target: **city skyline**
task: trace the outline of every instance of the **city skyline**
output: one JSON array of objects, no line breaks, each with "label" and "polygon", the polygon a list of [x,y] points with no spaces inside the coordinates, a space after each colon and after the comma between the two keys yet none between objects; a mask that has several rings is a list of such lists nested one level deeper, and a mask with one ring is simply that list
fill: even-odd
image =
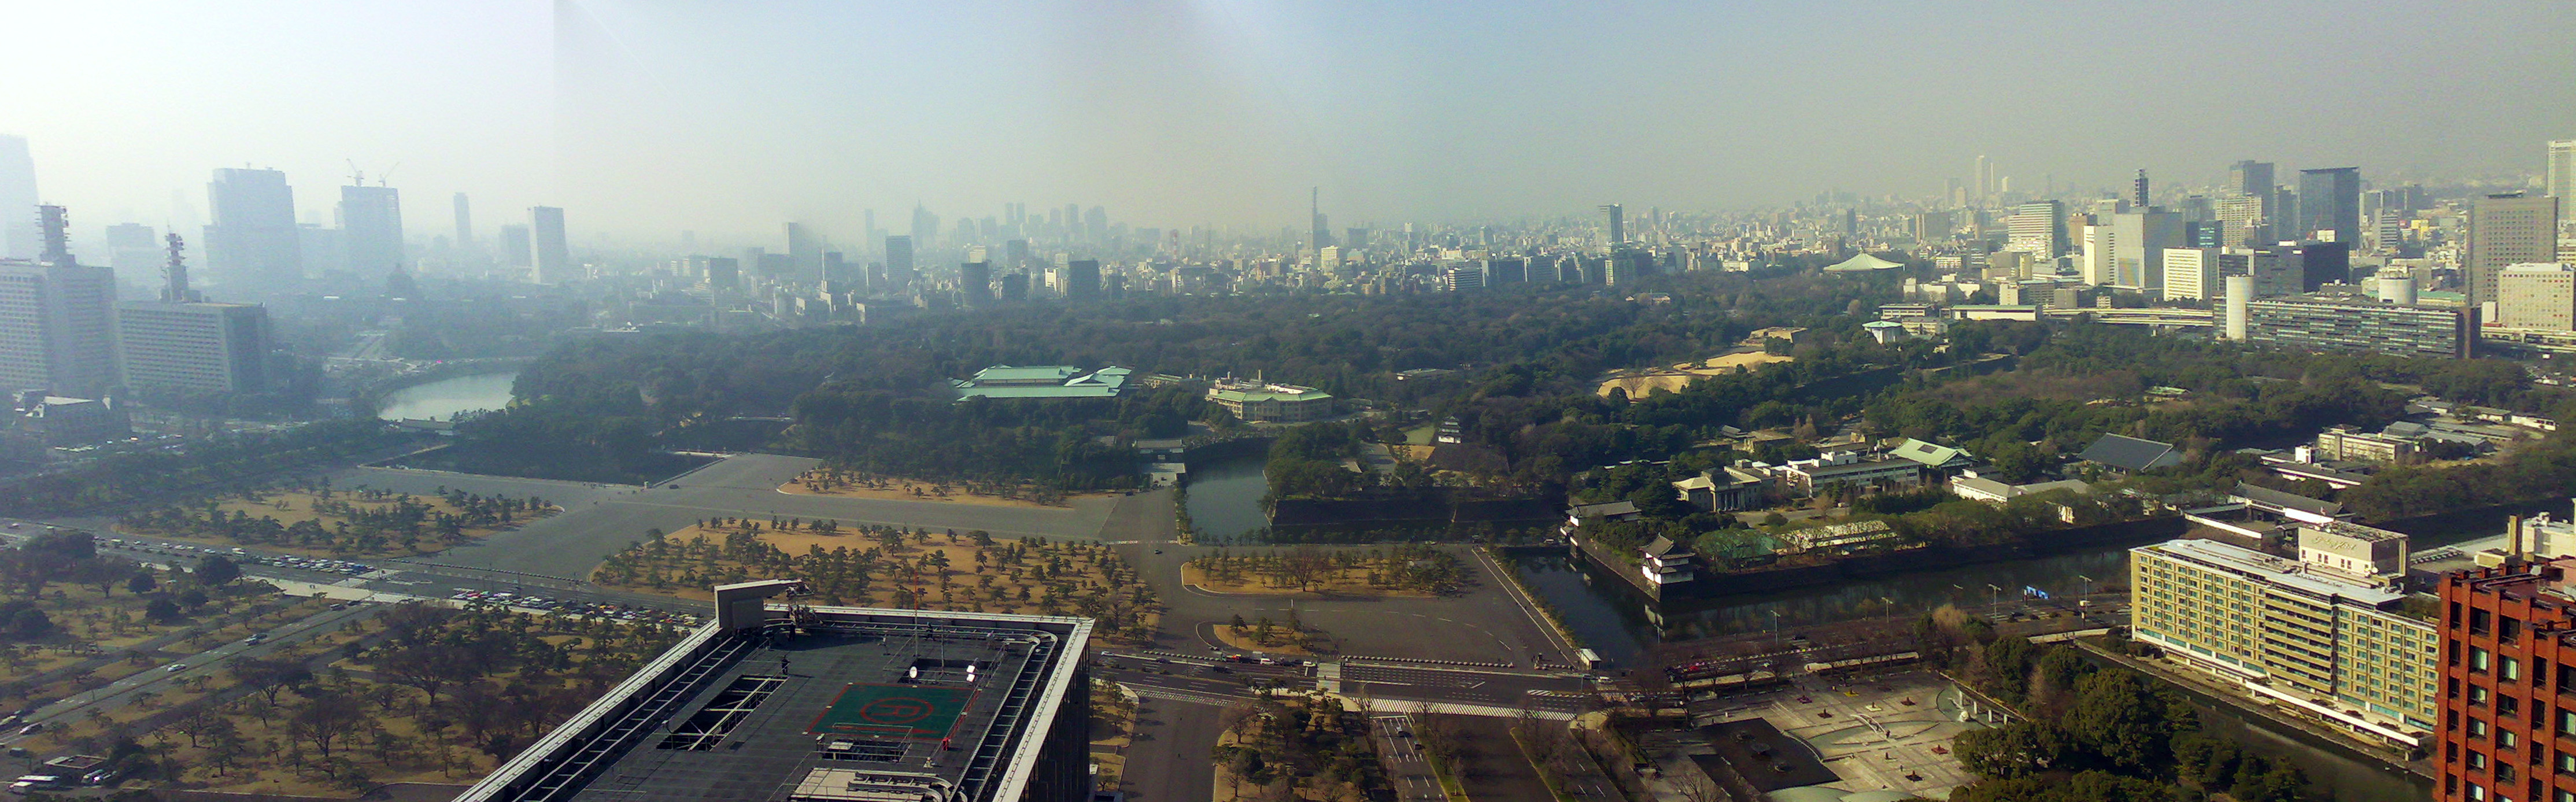
[{"label": "city skyline", "polygon": [[[498,208],[571,208],[576,238],[664,239],[679,231],[774,232],[780,220],[802,220],[841,240],[858,240],[865,209],[899,211],[915,199],[948,215],[1067,197],[1149,225],[1303,229],[1298,189],[1320,186],[1325,214],[1350,223],[1572,214],[1609,199],[1639,208],[1718,209],[1786,205],[1836,187],[1865,196],[1939,197],[1950,180],[1978,189],[2121,191],[2142,166],[2163,186],[2217,183],[2229,162],[2251,156],[2294,170],[2359,164],[2374,182],[2540,176],[2546,143],[2576,133],[2576,90],[2539,83],[2562,98],[2492,97],[2441,78],[2455,72],[2568,73],[2576,56],[2544,42],[2572,13],[2557,7],[2461,7],[2432,20],[2351,19],[2336,29],[2352,45],[2451,53],[2451,68],[2363,64],[2334,71],[2243,45],[2312,20],[2306,6],[2264,6],[2232,26],[2190,32],[2272,81],[2259,103],[2206,101],[2178,61],[2109,74],[2070,67],[2088,37],[2148,43],[2186,27],[2156,5],[2057,16],[2065,35],[2030,38],[1979,22],[2010,10],[1908,9],[1848,20],[1758,3],[1678,13],[1617,46],[1584,43],[1603,23],[1574,11],[1510,5],[1468,20],[1418,9],[1044,6],[945,11],[788,5],[715,14],[657,3],[558,3],[550,7],[376,8],[274,7],[247,14],[173,8],[43,9],[35,21],[64,34],[0,58],[14,73],[48,77],[0,89],[31,143],[44,200],[87,209],[91,220],[192,228],[204,222],[203,177],[215,166],[274,166],[313,193],[354,161],[417,193],[469,193]],[[2065,136],[2098,130],[2085,103],[2026,103],[1970,115],[1989,89],[2031,99],[2114,93],[2129,107],[2190,109],[2193,114],[2137,114],[2116,136]],[[1847,59],[1856,41],[1912,41],[1928,52],[1976,53],[1873,76]],[[869,54],[744,60],[726,54],[872,31]],[[167,54],[256,45],[281,55],[204,67]],[[1402,44],[1419,37],[1449,38],[1456,57],[1433,60]],[[2380,96],[2421,97],[2403,117],[2366,110]],[[445,48],[381,42],[389,29],[418,30]],[[67,73],[59,48],[118,68]],[[1917,126],[1945,114],[1969,114],[1979,125]],[[2441,123],[2474,110],[2482,124],[2466,130]],[[142,30],[103,37],[108,15]],[[99,114],[40,115],[79,102]],[[2355,121],[2347,130],[2311,124],[2337,115]],[[1652,70],[1630,55],[1661,53]]]}]

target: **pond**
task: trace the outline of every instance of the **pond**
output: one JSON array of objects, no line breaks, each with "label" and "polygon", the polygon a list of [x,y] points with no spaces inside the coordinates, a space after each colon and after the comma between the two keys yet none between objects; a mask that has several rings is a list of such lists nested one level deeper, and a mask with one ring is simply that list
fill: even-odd
[{"label": "pond", "polygon": [[512,398],[512,387],[518,372],[506,372],[455,377],[404,388],[386,396],[377,413],[379,418],[389,421],[412,419],[451,421],[460,413],[505,408]]},{"label": "pond", "polygon": [[1187,480],[1187,507],[1192,523],[1210,543],[1232,543],[1267,526],[1268,517],[1260,502],[1267,493],[1265,470],[1267,458],[1266,451],[1256,449],[1249,453],[1191,464]]}]

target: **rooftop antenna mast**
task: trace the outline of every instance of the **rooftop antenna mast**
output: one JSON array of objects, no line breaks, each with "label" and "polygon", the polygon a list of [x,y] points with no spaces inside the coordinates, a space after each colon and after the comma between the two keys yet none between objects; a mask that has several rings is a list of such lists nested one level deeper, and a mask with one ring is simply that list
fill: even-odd
[{"label": "rooftop antenna mast", "polygon": [[172,303],[193,303],[203,300],[191,289],[184,254],[184,240],[180,234],[174,232],[166,235],[165,240],[167,255],[164,271],[165,286],[162,292],[162,301]]}]

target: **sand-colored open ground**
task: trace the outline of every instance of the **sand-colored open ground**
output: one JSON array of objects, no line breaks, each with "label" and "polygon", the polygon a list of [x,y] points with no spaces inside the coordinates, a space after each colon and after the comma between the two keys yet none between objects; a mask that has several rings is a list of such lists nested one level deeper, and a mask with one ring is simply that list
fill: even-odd
[{"label": "sand-colored open ground", "polygon": [[1640,398],[1658,388],[1673,393],[1700,379],[1754,369],[1767,364],[1794,362],[1795,357],[1757,352],[1745,352],[1712,357],[1702,361],[1679,363],[1670,368],[1621,375],[1616,374],[1604,380],[1596,389],[1596,394],[1606,398],[1613,389],[1624,390],[1629,398]]}]

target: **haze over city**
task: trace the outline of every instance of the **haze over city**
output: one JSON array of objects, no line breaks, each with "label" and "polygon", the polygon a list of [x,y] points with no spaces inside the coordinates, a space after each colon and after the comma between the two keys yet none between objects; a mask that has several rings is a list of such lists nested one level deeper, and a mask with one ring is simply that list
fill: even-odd
[{"label": "haze over city", "polygon": [[260,1],[19,3],[0,19],[0,777],[17,799],[208,802],[2576,802],[2576,413],[2576,3],[1535,2]]},{"label": "haze over city", "polygon": [[2216,181],[2221,165],[2250,154],[2297,166],[2369,165],[2374,179],[2517,178],[2533,170],[2532,145],[2576,126],[2575,46],[2563,35],[2576,11],[2563,3],[2458,3],[2437,14],[2363,13],[2344,3],[1945,4],[1553,4],[1039,3],[929,4],[568,2],[155,4],[41,4],[12,11],[25,40],[0,55],[0,128],[30,137],[46,201],[156,225],[203,218],[203,182],[211,166],[279,167],[300,185],[343,181],[354,163],[426,199],[465,190],[492,208],[570,207],[575,234],[667,239],[677,231],[761,232],[788,218],[853,235],[863,208],[981,214],[1006,202],[1105,204],[1119,217],[1156,225],[1298,226],[1309,185],[1346,221],[1444,221],[1576,213],[1608,200],[1677,210],[1785,205],[1835,187],[1865,195],[1935,195],[1982,154],[2020,190],[2117,187],[2138,167],[2181,182]]}]

